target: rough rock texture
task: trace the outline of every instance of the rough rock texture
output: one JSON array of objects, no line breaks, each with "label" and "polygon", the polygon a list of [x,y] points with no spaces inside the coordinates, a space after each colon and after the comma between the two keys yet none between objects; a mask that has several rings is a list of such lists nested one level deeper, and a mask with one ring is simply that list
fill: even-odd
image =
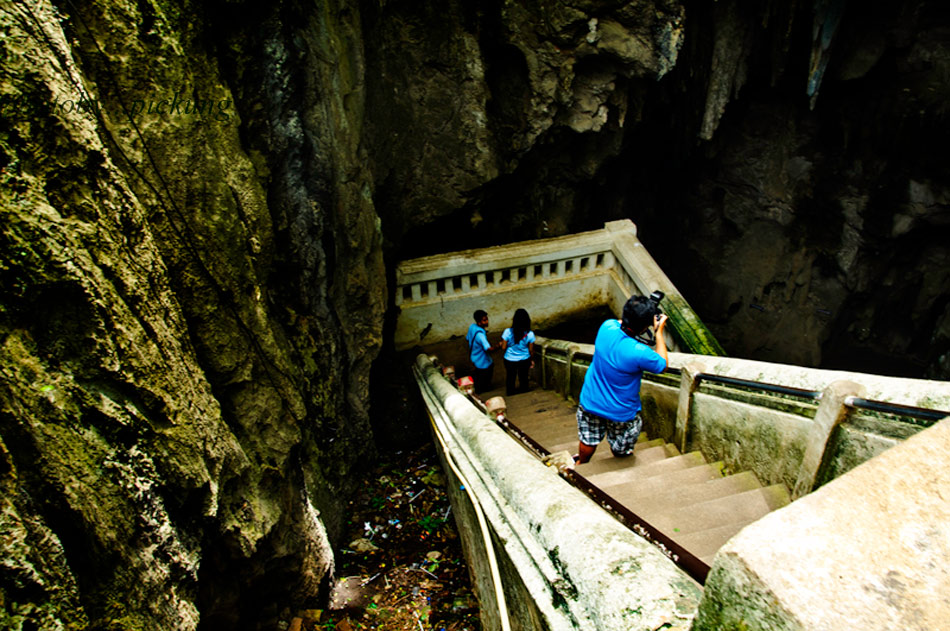
[{"label": "rough rock texture", "polygon": [[106,3],[3,2],[0,6],[0,84],[2,169],[0,247],[0,477],[4,558],[0,571],[0,627],[181,629],[270,626],[287,605],[314,602],[333,565],[330,540],[340,529],[350,472],[371,452],[367,407],[369,367],[379,346],[385,287],[379,231],[359,153],[361,55],[356,16],[332,7],[298,20],[290,6],[261,10],[229,3],[229,21],[215,24],[215,6],[122,1]]},{"label": "rough rock texture", "polygon": [[6,627],[183,629],[270,626],[288,605],[316,599],[333,563],[327,545],[339,531],[350,475],[374,449],[369,437],[393,435],[386,423],[411,404],[383,401],[370,428],[370,373],[376,394],[387,395],[388,364],[373,361],[385,335],[386,257],[395,259],[601,227],[606,220],[631,217],[656,258],[733,355],[946,378],[950,375],[948,95],[950,10],[933,0],[878,3],[631,0],[375,2],[100,0],[0,0],[0,504],[5,557],[0,569],[0,614]]},{"label": "rough rock texture", "polygon": [[[742,88],[728,105],[710,141],[684,159],[675,161],[678,191],[667,197],[655,186],[656,207],[641,223],[643,238],[730,352],[759,359],[912,376],[948,379],[950,267],[947,155],[946,78],[950,72],[949,15],[943,3],[907,1],[866,8],[852,3],[818,3],[799,8],[787,21],[764,6],[759,13],[744,11],[723,18],[719,12],[736,3],[720,3],[710,22],[716,39],[741,31],[749,52],[740,61],[746,66]],[[702,50],[690,50],[681,61],[696,72]],[[711,64],[711,84],[716,84],[716,57]],[[672,178],[657,182],[674,191]],[[705,117],[699,135],[708,136]]]},{"label": "rough rock texture", "polygon": [[564,234],[604,216],[589,217],[591,189],[608,160],[619,155],[625,122],[638,120],[645,92],[674,66],[682,40],[684,10],[679,2],[468,2],[456,0],[436,8],[413,2],[382,2],[366,15],[368,110],[372,133],[376,201],[386,234],[398,256],[408,257],[474,246]]},{"label": "rough rock texture", "polygon": [[[602,227],[603,221],[630,216],[640,227],[641,238],[732,354],[760,359],[934,378],[950,377],[950,281],[948,277],[947,140],[948,11],[944,2],[907,0],[868,7],[846,2],[761,2],[722,0],[715,2],[458,2],[435,14],[409,2],[381,2],[367,21],[368,110],[379,133],[374,132],[378,213],[399,257],[408,257]],[[438,97],[447,82],[454,85],[453,99]],[[479,53],[479,60],[456,57],[463,50]],[[390,109],[392,94],[401,106]]]}]

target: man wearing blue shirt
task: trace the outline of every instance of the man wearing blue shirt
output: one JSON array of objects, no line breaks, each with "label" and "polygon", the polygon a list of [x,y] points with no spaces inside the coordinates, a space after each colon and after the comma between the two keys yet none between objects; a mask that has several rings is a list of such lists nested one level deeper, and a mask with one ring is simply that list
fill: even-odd
[{"label": "man wearing blue shirt", "polygon": [[474,368],[473,374],[474,392],[478,394],[490,390],[492,386],[493,366],[493,361],[488,353],[497,349],[498,345],[493,345],[488,341],[486,332],[489,324],[488,314],[483,310],[475,310],[473,315],[474,323],[470,325],[466,337],[470,352],[470,358]]},{"label": "man wearing blue shirt", "polygon": [[[595,352],[581,391],[577,413],[579,448],[575,460],[579,465],[588,462],[605,436],[615,457],[630,456],[642,428],[640,389],[643,370],[661,374],[667,367],[668,355],[663,332],[668,317],[658,313],[656,303],[643,296],[633,296],[625,303],[622,320],[608,320],[601,325],[595,340]],[[636,338],[647,330],[652,323],[655,331],[656,352]]]}]

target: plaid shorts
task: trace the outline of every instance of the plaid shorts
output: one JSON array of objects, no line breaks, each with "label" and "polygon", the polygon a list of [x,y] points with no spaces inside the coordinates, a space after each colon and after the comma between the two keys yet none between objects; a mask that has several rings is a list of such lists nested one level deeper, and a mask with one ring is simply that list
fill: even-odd
[{"label": "plaid shorts", "polygon": [[639,412],[633,420],[625,422],[616,422],[596,415],[586,410],[578,404],[576,415],[578,427],[578,439],[587,446],[595,446],[601,442],[606,434],[608,442],[613,453],[619,456],[631,455],[642,428],[642,418]]}]

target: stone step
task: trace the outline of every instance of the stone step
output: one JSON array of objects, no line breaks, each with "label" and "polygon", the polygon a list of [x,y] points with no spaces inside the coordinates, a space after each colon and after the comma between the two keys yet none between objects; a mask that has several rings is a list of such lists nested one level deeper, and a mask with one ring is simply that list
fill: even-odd
[{"label": "stone step", "polygon": [[546,446],[549,450],[554,451],[552,447],[557,446],[561,449],[566,449],[572,453],[576,453],[578,440],[576,428],[564,427],[560,431],[552,432],[523,431],[533,439],[541,444]]},{"label": "stone step", "polygon": [[528,423],[522,422],[509,416],[509,420],[524,432],[540,442],[567,435],[576,435],[577,429],[576,417],[572,414],[568,415],[556,412],[547,412],[538,414]]},{"label": "stone step", "polygon": [[690,484],[680,484],[665,489],[661,492],[648,495],[636,494],[636,489],[626,498],[625,505],[635,513],[648,519],[651,515],[723,497],[762,488],[754,474],[750,472],[742,472],[737,474]]},{"label": "stone step", "polygon": [[601,459],[592,459],[588,464],[579,465],[581,473],[585,475],[592,474],[602,474],[610,472],[642,467],[670,458],[676,457],[680,455],[675,446],[665,443],[662,438],[635,444],[633,457],[616,457],[612,455],[608,445],[604,445],[597,450],[601,455]]},{"label": "stone step", "polygon": [[737,522],[686,534],[674,532],[669,534],[671,538],[705,563],[711,565],[713,558],[720,548],[749,524]]},{"label": "stone step", "polygon": [[683,485],[690,485],[718,479],[722,479],[722,462],[702,466],[686,468],[641,480],[630,481],[626,480],[621,480],[613,484],[601,486],[602,490],[619,502],[628,505],[638,498],[662,494]]},{"label": "stone step", "polygon": [[[575,427],[570,435],[566,436],[559,442],[552,441],[548,444],[542,443],[549,451],[554,452],[562,450],[566,450],[575,455],[578,450],[578,444],[577,429]],[[632,466],[632,461],[625,459],[619,459],[614,457],[610,449],[605,440],[598,448],[587,465],[602,461],[611,461],[624,462],[623,466]],[[645,434],[641,433],[634,447],[635,454],[641,450],[666,444],[662,439],[649,440]],[[679,455],[678,451],[671,455]]]},{"label": "stone step", "polygon": [[679,508],[654,515],[652,520],[648,519],[652,525],[671,536],[678,534],[687,534],[706,530],[713,526],[724,526],[730,524],[748,524],[756,521],[773,510],[788,503],[788,495],[783,486],[775,485],[771,487],[756,489]]},{"label": "stone step", "polygon": [[[651,440],[641,432],[632,457],[614,458],[606,441],[599,446],[590,462],[576,467],[576,471],[624,506],[708,564],[723,545],[744,527],[790,501],[787,490],[781,484],[762,488],[753,473],[745,472],[723,477],[723,462],[707,464],[700,451],[681,455],[675,446],[660,439]],[[552,453],[563,451],[573,454],[577,452],[576,406],[552,392],[538,389],[506,398],[508,419]],[[482,396],[504,396],[504,387]]]},{"label": "stone step", "polygon": [[510,396],[506,396],[503,387],[478,396],[483,402],[496,396],[504,397],[509,417],[513,418],[515,414],[526,415],[532,413],[538,408],[544,408],[565,405],[566,401],[553,392],[537,389],[531,391]]},{"label": "stone step", "polygon": [[575,410],[561,405],[546,405],[534,405],[527,409],[515,409],[507,408],[506,414],[507,418],[520,426],[531,427],[541,427],[555,419],[569,420],[576,424],[576,420]]},{"label": "stone step", "polygon": [[620,481],[635,482],[674,471],[694,467],[703,466],[707,464],[701,453],[697,451],[682,455],[668,458],[638,467],[627,467],[622,469],[602,471],[604,461],[578,465],[576,471],[601,488]]}]

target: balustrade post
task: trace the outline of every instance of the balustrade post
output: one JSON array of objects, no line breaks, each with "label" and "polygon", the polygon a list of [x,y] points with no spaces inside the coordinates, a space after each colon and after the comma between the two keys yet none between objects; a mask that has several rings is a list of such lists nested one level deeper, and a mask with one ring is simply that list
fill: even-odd
[{"label": "balustrade post", "polygon": [[686,449],[693,396],[694,392],[698,388],[700,380],[696,378],[705,371],[704,365],[698,362],[691,362],[681,368],[681,376],[674,434],[674,444],[679,445],[681,453],[686,453]]},{"label": "balustrade post", "polygon": [[541,347],[540,374],[540,382],[542,388],[547,389],[547,372],[546,361],[547,359],[546,354],[547,348],[547,344],[542,344]]},{"label": "balustrade post", "polygon": [[797,480],[791,493],[792,501],[812,491],[823,463],[826,457],[826,450],[832,434],[837,426],[846,418],[848,410],[845,402],[848,397],[863,397],[867,389],[863,385],[849,381],[834,381],[823,391],[818,409],[807,439],[807,446]]},{"label": "balustrade post", "polygon": [[565,390],[564,395],[566,399],[571,400],[572,398],[572,383],[573,361],[575,350],[574,345],[570,345],[567,350],[566,365],[567,370],[564,382],[565,384]]}]

